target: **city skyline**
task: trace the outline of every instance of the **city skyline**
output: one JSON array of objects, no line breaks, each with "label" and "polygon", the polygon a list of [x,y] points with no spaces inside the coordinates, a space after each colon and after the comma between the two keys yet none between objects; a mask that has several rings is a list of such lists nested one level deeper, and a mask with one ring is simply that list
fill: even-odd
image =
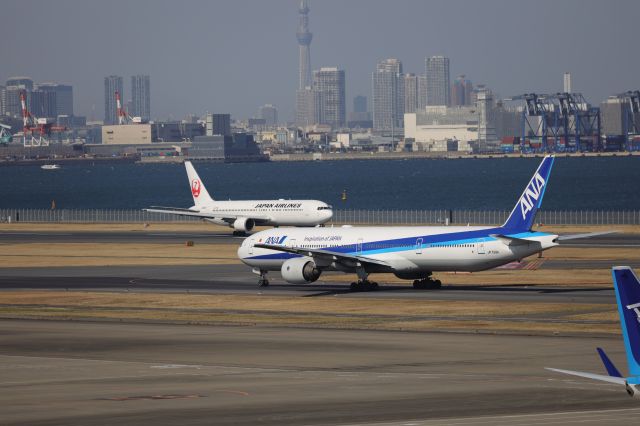
[{"label": "city skyline", "polygon": [[[97,119],[103,117],[103,76],[147,74],[153,78],[152,118],[181,118],[190,113],[229,112],[236,118],[252,117],[257,106],[268,103],[278,106],[282,122],[293,120],[299,61],[296,37],[299,0],[191,2],[180,3],[141,1],[129,3],[118,0],[108,5],[76,0],[20,2],[9,0],[2,7],[7,20],[0,30],[3,59],[0,82],[17,75],[27,75],[37,82],[53,81],[74,86],[74,113]],[[464,74],[476,84],[487,84],[498,98],[529,92],[554,93],[563,89],[563,72],[571,71],[573,91],[581,92],[595,105],[610,95],[639,86],[634,72],[640,61],[634,54],[632,32],[640,3],[620,0],[615,8],[602,1],[581,1],[547,2],[550,7],[498,0],[481,2],[461,1],[348,1],[326,0],[310,2],[313,36],[312,70],[332,65],[346,71],[347,100],[360,93],[372,97],[370,72],[380,60],[395,56],[403,62],[405,73],[422,74],[425,57],[441,55],[450,58],[451,76]],[[579,27],[579,31],[536,31],[536,37],[527,37],[526,25],[536,26],[542,21],[548,28]],[[468,25],[456,26],[456,33],[449,31],[456,10],[464,9]],[[43,43],[51,23],[56,22],[55,48]],[[18,27],[27,15],[33,24],[26,34]],[[368,14],[367,25],[356,25],[364,8]],[[186,31],[175,22],[190,23]],[[113,22],[119,20],[118,31],[113,31]],[[226,40],[213,46],[208,40]],[[60,61],[61,51],[68,54]],[[258,70],[260,78],[252,77]],[[481,27],[472,24],[482,21]]]}]

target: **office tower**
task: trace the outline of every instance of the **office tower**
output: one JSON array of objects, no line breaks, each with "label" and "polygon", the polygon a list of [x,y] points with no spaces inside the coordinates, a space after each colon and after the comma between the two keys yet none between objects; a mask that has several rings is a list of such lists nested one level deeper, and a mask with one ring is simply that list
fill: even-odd
[{"label": "office tower", "polygon": [[259,108],[259,118],[263,119],[266,126],[276,126],[278,123],[278,117],[277,108],[271,104],[267,104]]},{"label": "office tower", "polygon": [[493,96],[491,91],[485,88],[477,90],[477,100],[476,104],[478,115],[478,148],[481,152],[490,151],[496,148],[499,143],[496,133],[494,111]]},{"label": "office tower", "polygon": [[36,89],[30,93],[30,104],[29,111],[34,117],[43,118],[48,118],[57,119],[57,95],[55,91],[42,90]]},{"label": "office tower", "polygon": [[358,95],[353,98],[353,112],[358,113],[364,113],[368,112],[367,99],[367,97],[362,95]]},{"label": "office tower", "polygon": [[131,84],[132,106],[131,110],[127,111],[132,117],[141,117],[143,121],[150,121],[150,75],[135,75],[131,77]]},{"label": "office tower", "polygon": [[404,106],[404,80],[401,61],[393,58],[384,60],[378,63],[376,67],[376,71],[372,73],[373,97],[373,121],[374,129],[379,131],[392,130],[403,126]]},{"label": "office tower", "polygon": [[337,129],[345,126],[346,122],[345,80],[345,74],[344,70],[340,70],[336,67],[324,67],[313,72],[313,92],[315,109],[314,113],[315,123],[329,125],[333,128]]},{"label": "office tower", "polygon": [[104,82],[105,95],[104,114],[104,125],[111,125],[118,124],[117,109],[115,93],[116,91],[120,93],[120,98],[124,100],[123,91],[123,80],[121,76],[112,75],[105,77]]},{"label": "office tower", "polygon": [[17,118],[22,116],[22,111],[20,97],[20,92],[26,92],[27,106],[30,107],[30,94],[33,90],[34,86],[32,78],[26,77],[13,77],[6,80],[5,95],[5,114]]},{"label": "office tower", "polygon": [[571,85],[571,73],[567,72],[565,72],[563,76],[563,91],[566,93],[571,93],[572,90]]},{"label": "office tower", "polygon": [[441,56],[433,56],[425,59],[425,73],[427,81],[427,105],[443,105],[448,106],[451,104],[450,97],[450,83],[449,58]]},{"label": "office tower", "polygon": [[467,106],[471,105],[471,95],[473,91],[473,86],[472,82],[465,78],[465,75],[461,75],[457,77],[452,86],[451,93],[451,106]]},{"label": "office tower", "polygon": [[418,77],[414,74],[409,73],[404,76],[404,113],[413,113],[417,111],[418,105],[418,99],[419,95],[418,88]]},{"label": "office tower", "polygon": [[6,115],[6,90],[5,86],[0,85],[0,117]]},{"label": "office tower", "polygon": [[313,101],[311,71],[310,46],[312,39],[312,34],[309,30],[309,9],[307,0],[301,0],[298,9],[299,17],[299,21],[296,35],[299,47],[299,82],[296,94],[296,123],[300,126],[305,126],[310,124],[313,120],[312,114],[313,106],[312,108]]},{"label": "office tower", "polygon": [[44,83],[36,85],[36,90],[42,92],[55,93],[55,103],[56,101],[55,113],[56,114],[50,117],[56,117],[60,115],[74,116],[73,97],[73,89],[71,85],[67,85],[54,83]]},{"label": "office tower", "polygon": [[425,75],[419,75],[418,78],[418,101],[417,108],[420,110],[424,110],[427,105],[427,80]]},{"label": "office tower", "polygon": [[206,136],[212,136],[216,135],[231,136],[231,125],[230,114],[206,114]]}]

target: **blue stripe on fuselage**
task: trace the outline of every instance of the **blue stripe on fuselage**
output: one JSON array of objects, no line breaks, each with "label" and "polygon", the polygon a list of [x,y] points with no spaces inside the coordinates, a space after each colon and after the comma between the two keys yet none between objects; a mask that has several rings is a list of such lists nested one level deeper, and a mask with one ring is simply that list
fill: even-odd
[{"label": "blue stripe on fuselage", "polygon": [[[514,234],[506,234],[504,228],[498,227],[489,229],[422,236],[409,237],[398,239],[384,240],[362,243],[361,252],[357,248],[357,243],[333,247],[318,247],[318,249],[323,249],[329,252],[340,253],[354,255],[358,254],[369,255],[416,250],[417,246],[417,240],[422,239],[422,249],[447,245],[467,244],[496,240],[490,235],[499,234],[522,239],[543,236],[547,236],[552,234],[540,232],[522,232]],[[299,257],[299,255],[284,252],[275,254],[252,256],[248,259],[287,259],[295,257]],[[382,245],[386,246],[381,248]]]}]

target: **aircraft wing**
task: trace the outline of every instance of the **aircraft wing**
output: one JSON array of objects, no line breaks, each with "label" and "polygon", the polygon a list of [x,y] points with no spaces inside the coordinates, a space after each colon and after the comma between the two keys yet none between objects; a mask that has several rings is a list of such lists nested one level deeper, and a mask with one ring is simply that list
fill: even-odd
[{"label": "aircraft wing", "polygon": [[612,383],[626,385],[626,379],[621,377],[617,377],[584,372],[568,370],[557,369],[553,368],[545,368],[547,370],[575,376]]},{"label": "aircraft wing", "polygon": [[205,212],[195,209],[189,209],[169,207],[152,206],[151,208],[142,210],[153,213],[158,213],[171,214],[183,216],[198,217],[204,219],[216,219],[225,221],[232,224],[237,218],[243,217],[241,218],[253,219],[258,225],[262,223],[270,221],[269,217],[265,216],[249,215],[251,216],[243,215],[235,215],[226,213],[222,214],[218,214],[210,212]]},{"label": "aircraft wing", "polygon": [[586,233],[578,234],[562,235],[558,237],[558,240],[561,241],[577,239],[589,238],[597,236],[605,235],[619,232],[617,231],[602,231],[604,232],[600,232]]},{"label": "aircraft wing", "polygon": [[278,245],[264,244],[259,243],[254,245],[254,247],[280,251],[312,257],[320,257],[328,260],[337,261],[345,261],[365,263],[373,264],[387,267],[391,267],[390,263],[368,257],[335,252],[329,250],[282,246]]}]

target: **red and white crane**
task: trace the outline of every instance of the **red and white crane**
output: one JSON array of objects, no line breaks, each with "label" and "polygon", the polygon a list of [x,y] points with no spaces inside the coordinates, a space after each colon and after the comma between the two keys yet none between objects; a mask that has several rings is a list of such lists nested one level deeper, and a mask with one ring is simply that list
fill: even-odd
[{"label": "red and white crane", "polygon": [[121,99],[119,91],[115,91],[116,104],[117,110],[118,124],[120,125],[124,124],[131,123],[132,120],[128,113],[122,107]]},{"label": "red and white crane", "polygon": [[26,94],[23,90],[20,94],[20,98],[22,110],[23,124],[23,143],[25,147],[32,146],[49,146],[49,140],[46,138],[53,132],[58,132],[66,130],[66,127],[62,126],[56,126],[52,119],[44,118],[39,118],[32,115],[28,110],[26,102]]}]

